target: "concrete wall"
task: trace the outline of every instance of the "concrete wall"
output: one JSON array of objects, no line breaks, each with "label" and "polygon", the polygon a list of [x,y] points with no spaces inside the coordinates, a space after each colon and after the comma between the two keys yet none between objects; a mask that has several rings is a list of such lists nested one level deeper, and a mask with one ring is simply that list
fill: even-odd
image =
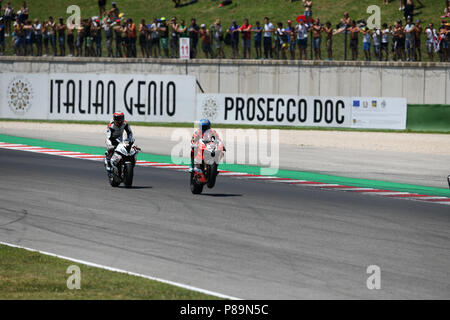
[{"label": "concrete wall", "polygon": [[388,97],[406,97],[410,104],[450,104],[450,63],[444,63],[344,62],[312,61],[291,61],[203,60],[187,61],[167,59],[128,59],[49,57],[0,57],[0,72],[46,73],[50,72],[67,73],[140,73],[163,74],[194,74],[205,93],[281,94],[286,95],[319,96],[365,96]]}]

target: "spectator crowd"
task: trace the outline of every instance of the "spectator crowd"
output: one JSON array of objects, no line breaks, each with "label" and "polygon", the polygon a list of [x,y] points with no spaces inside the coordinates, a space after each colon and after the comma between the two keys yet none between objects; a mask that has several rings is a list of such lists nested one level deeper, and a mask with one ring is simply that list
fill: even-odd
[{"label": "spectator crowd", "polygon": [[[432,62],[437,56],[441,62],[450,61],[450,23],[443,19],[437,28],[432,24],[424,24],[419,20],[414,18],[414,5],[412,0],[400,0],[400,10],[404,10],[404,20],[400,19],[392,25],[385,23],[379,27],[369,28],[365,21],[352,19],[347,11],[334,29],[331,22],[321,23],[320,18],[313,18],[313,0],[303,0],[304,14],[291,21],[272,23],[268,16],[252,25],[248,19],[241,21],[232,20],[230,25],[223,25],[219,18],[211,25],[199,24],[194,17],[187,23],[184,19],[160,17],[148,22],[144,18],[137,22],[121,13],[116,2],[112,2],[110,10],[106,8],[106,0],[98,0],[99,16],[82,19],[79,25],[65,22],[62,17],[56,19],[51,16],[43,22],[32,18],[25,0],[17,13],[8,1],[4,6],[0,0],[0,55],[4,54],[7,45],[12,47],[16,56],[52,56],[101,57],[105,52],[108,57],[113,57],[178,58],[180,38],[189,38],[191,58],[196,59],[201,49],[206,58],[226,58],[224,47],[231,46],[231,59],[315,59],[333,59],[333,38],[340,33],[344,35],[345,52],[349,49],[349,56],[353,61],[358,59],[361,37],[364,60],[422,61],[422,47],[426,49],[426,53]],[[449,1],[446,0],[445,14],[442,18],[450,17]],[[322,55],[322,41],[326,55]],[[423,38],[426,46],[422,46]]]}]

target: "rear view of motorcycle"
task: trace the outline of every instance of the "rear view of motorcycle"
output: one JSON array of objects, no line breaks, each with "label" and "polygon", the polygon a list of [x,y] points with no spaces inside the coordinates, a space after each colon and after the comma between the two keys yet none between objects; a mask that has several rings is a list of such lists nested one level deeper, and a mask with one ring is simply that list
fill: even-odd
[{"label": "rear view of motorcycle", "polygon": [[[134,140],[126,140],[118,144],[110,161],[111,165],[111,171],[106,170],[107,172],[109,181],[112,187],[118,187],[123,181],[125,187],[129,188],[132,186],[134,173],[134,168],[136,164],[137,156],[141,149],[134,145]],[[108,169],[107,160],[105,156],[105,167]]]},{"label": "rear view of motorcycle", "polygon": [[205,185],[209,188],[213,188],[216,182],[216,178],[218,174],[218,165],[223,157],[225,150],[221,141],[212,134],[205,133],[204,137],[199,142],[198,151],[201,157],[201,161],[200,168],[196,167],[190,174],[190,189],[193,194],[201,194]]}]

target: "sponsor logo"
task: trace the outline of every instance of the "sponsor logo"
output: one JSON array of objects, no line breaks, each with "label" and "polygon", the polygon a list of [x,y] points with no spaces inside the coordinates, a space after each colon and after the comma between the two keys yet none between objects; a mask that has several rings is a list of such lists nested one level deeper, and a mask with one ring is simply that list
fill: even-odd
[{"label": "sponsor logo", "polygon": [[368,108],[368,104],[369,105],[368,101],[364,101],[363,103],[363,107],[366,108]]},{"label": "sponsor logo", "polygon": [[14,78],[10,83],[7,90],[7,96],[9,108],[16,114],[20,115],[24,115],[31,108],[31,104],[33,97],[33,91],[31,83],[24,77],[19,76]]},{"label": "sponsor logo", "polygon": [[381,107],[384,108],[385,108],[387,103],[386,104],[386,100],[383,100],[381,104]]},{"label": "sponsor logo", "polygon": [[360,107],[360,100],[353,100],[353,107]]},{"label": "sponsor logo", "polygon": [[378,101],[374,100],[372,102],[372,107],[375,108],[377,107],[377,102]]},{"label": "sponsor logo", "polygon": [[207,119],[210,120],[215,120],[218,114],[219,108],[217,101],[214,97],[207,97],[203,100],[202,105],[202,117]]}]

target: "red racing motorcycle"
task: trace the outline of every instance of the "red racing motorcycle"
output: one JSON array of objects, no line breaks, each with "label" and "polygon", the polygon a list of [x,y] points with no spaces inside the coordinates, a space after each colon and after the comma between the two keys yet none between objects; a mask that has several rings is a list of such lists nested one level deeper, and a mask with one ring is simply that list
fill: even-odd
[{"label": "red racing motorcycle", "polygon": [[197,155],[196,159],[201,159],[201,165],[199,170],[197,164],[190,175],[190,189],[193,194],[201,194],[205,185],[209,188],[213,188],[216,182],[216,178],[218,174],[218,164],[222,159],[226,150],[220,139],[216,138],[213,132],[205,132],[203,139],[200,140],[196,151]]}]

